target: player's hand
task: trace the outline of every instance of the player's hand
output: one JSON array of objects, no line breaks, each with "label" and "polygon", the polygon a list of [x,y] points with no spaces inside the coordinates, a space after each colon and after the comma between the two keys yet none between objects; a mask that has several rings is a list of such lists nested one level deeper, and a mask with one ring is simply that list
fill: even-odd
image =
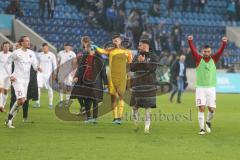
[{"label": "player's hand", "polygon": [[139,55],[138,60],[139,62],[143,62],[145,59],[145,55]]},{"label": "player's hand", "polygon": [[189,37],[188,35],[188,40],[193,40],[193,36],[191,34]]},{"label": "player's hand", "polygon": [[108,85],[104,85],[104,89],[108,89]]},{"label": "player's hand", "polygon": [[16,77],[13,75],[10,76],[10,81],[13,82],[17,81],[16,80]]},{"label": "player's hand", "polygon": [[37,70],[40,72],[42,72],[42,70],[39,66]]},{"label": "player's hand", "polygon": [[179,78],[181,77],[177,76],[177,80],[181,79]]},{"label": "player's hand", "polygon": [[96,50],[98,49],[96,48],[100,48],[96,45],[91,45],[91,49]]},{"label": "player's hand", "polygon": [[56,80],[57,77],[56,74],[53,73],[52,75],[52,79],[53,81]]},{"label": "player's hand", "polygon": [[76,76],[74,79],[73,77],[73,82],[76,83],[78,82],[78,78]]},{"label": "player's hand", "polygon": [[227,42],[228,40],[228,38],[227,37],[223,37],[222,40],[223,42]]},{"label": "player's hand", "polygon": [[2,107],[0,107],[0,112],[6,112],[6,110]]}]

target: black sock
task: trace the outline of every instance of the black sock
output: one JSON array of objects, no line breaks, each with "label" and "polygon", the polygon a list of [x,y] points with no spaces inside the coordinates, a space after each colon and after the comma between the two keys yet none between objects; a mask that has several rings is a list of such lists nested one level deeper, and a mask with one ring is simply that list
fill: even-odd
[{"label": "black sock", "polygon": [[8,115],[8,120],[11,120],[13,117],[13,115],[11,114]]}]

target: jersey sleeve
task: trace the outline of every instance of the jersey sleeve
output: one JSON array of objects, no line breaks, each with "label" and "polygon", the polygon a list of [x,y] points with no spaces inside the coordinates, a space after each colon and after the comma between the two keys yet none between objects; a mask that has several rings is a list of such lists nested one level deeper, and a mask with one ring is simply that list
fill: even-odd
[{"label": "jersey sleeve", "polygon": [[227,42],[222,42],[221,46],[218,50],[212,57],[215,63],[217,63],[222,55],[223,55],[224,49],[226,48]]},{"label": "jersey sleeve", "polygon": [[11,53],[11,54],[8,58],[7,62],[4,64],[4,68],[8,75],[11,75],[12,73],[12,63],[16,60],[17,56],[16,57],[16,52],[15,52]]},{"label": "jersey sleeve", "polygon": [[34,53],[33,52],[29,53],[31,54],[31,64],[34,70],[37,71],[38,69],[38,62],[36,57]]},{"label": "jersey sleeve", "polygon": [[196,66],[198,66],[202,58],[202,56],[198,54],[198,52],[193,42],[193,40],[188,40],[189,46],[191,50],[191,53],[196,63]]},{"label": "jersey sleeve", "polygon": [[59,65],[61,62],[61,53],[60,51],[57,55],[57,61]]},{"label": "jersey sleeve", "polygon": [[52,62],[53,70],[54,72],[57,68],[57,62],[56,57],[53,53],[52,55]]},{"label": "jersey sleeve", "polygon": [[131,63],[133,59],[133,56],[131,51],[129,50],[127,54],[127,59],[128,63]]},{"label": "jersey sleeve", "polygon": [[109,55],[110,51],[108,50],[103,49],[98,47],[96,50],[99,54],[102,54]]}]

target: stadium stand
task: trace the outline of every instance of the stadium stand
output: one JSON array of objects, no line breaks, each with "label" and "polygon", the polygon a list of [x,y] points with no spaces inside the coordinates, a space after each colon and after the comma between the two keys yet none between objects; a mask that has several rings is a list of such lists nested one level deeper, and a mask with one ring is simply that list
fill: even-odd
[{"label": "stadium stand", "polygon": [[[177,21],[181,24],[182,32],[182,47],[187,48],[186,38],[190,34],[194,34],[196,44],[198,48],[207,43],[211,45],[215,51],[219,46],[219,41],[226,33],[226,26],[239,26],[240,22],[234,22],[228,21],[226,17],[227,9],[227,2],[224,0],[209,0],[203,12],[202,12],[182,11],[181,1],[177,1],[173,12],[171,16],[167,16],[167,1],[160,1],[160,12],[159,16],[151,16],[147,14],[154,1],[152,0],[137,1],[131,0],[126,0],[124,7],[126,15],[129,15],[133,9],[139,9],[147,17],[146,22],[152,25],[156,25],[160,23],[164,24],[167,34],[170,34],[172,28]],[[94,27],[88,24],[85,18],[88,12],[81,12],[75,5],[71,4],[66,0],[57,0],[57,4],[55,10],[54,18],[50,19],[44,18],[46,19],[41,18],[39,11],[39,0],[20,0],[20,4],[25,16],[17,17],[18,18],[35,31],[58,48],[60,50],[65,42],[72,44],[74,49],[79,48],[80,40],[80,36],[87,35],[91,36],[98,45],[103,45],[105,41],[109,41],[109,32],[100,27]],[[240,49],[233,42],[229,42],[225,55],[222,60],[222,67],[228,68],[231,64],[240,62]],[[0,13],[4,13],[7,6],[9,5],[10,1],[0,0]]]}]

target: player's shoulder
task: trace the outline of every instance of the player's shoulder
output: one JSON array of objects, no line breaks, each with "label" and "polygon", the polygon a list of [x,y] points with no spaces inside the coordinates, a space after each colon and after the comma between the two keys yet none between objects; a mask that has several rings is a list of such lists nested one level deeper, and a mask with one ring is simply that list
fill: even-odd
[{"label": "player's shoulder", "polygon": [[49,55],[54,58],[57,56],[52,52],[49,52]]},{"label": "player's shoulder", "polygon": [[36,55],[35,54],[35,52],[33,50],[29,49],[27,49],[27,53],[32,54]]},{"label": "player's shoulder", "polygon": [[14,54],[19,53],[22,51],[20,47],[19,49],[14,50],[13,52]]},{"label": "player's shoulder", "polygon": [[70,51],[71,55],[74,55],[72,56],[76,57],[76,53],[74,51]]},{"label": "player's shoulder", "polygon": [[60,57],[63,53],[64,55],[64,50],[62,50],[58,52],[58,54]]}]

